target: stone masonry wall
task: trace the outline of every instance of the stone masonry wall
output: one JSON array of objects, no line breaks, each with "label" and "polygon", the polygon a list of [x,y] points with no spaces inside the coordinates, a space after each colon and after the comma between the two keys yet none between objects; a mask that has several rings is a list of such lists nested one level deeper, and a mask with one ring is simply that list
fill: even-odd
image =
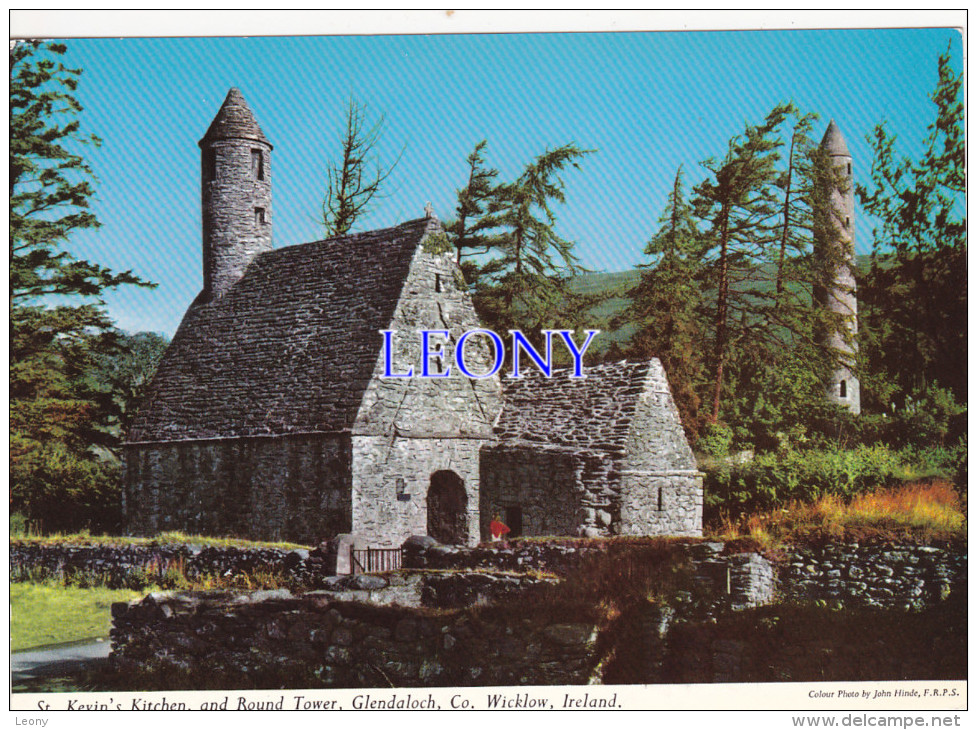
[{"label": "stone masonry wall", "polygon": [[[202,155],[215,154],[216,177],[208,181],[206,168],[202,177],[202,207],[204,250],[204,290],[207,295],[220,296],[240,278],[249,264],[257,254],[272,249],[271,145],[255,140],[228,139],[209,142]],[[258,150],[263,157],[264,179],[258,180],[252,165],[252,149]],[[256,207],[263,210],[263,222],[255,211]]]},{"label": "stone masonry wall", "polygon": [[583,623],[562,623],[537,620],[508,621],[462,611],[420,614],[414,609],[398,606],[379,606],[341,600],[325,592],[296,597],[282,591],[247,594],[202,594],[152,595],[137,603],[113,605],[112,664],[116,671],[150,689],[155,676],[164,672],[167,688],[384,687],[586,684],[598,665],[595,625]]},{"label": "stone masonry wall", "polygon": [[640,471],[626,471],[621,474],[621,518],[620,533],[626,535],[653,535],[702,536],[703,497],[702,475],[694,471],[656,473]]},{"label": "stone masonry wall", "polygon": [[[422,438],[406,438],[378,436],[353,436],[353,485],[352,508],[354,532],[372,547],[399,547],[410,535],[427,535],[428,497],[432,475],[440,471],[450,471],[462,479],[467,498],[466,521],[469,545],[479,542],[479,449],[483,441],[478,439]],[[398,497],[398,480],[403,480],[404,492]]]},{"label": "stone masonry wall", "polygon": [[505,443],[482,449],[481,472],[481,535],[488,540],[490,522],[497,513],[505,519],[507,507],[520,507],[522,514],[522,536],[562,535],[598,537],[613,535],[620,518],[620,504],[615,481],[611,475],[613,461],[607,453],[566,447],[548,447],[538,444]]},{"label": "stone masonry wall", "polygon": [[123,506],[130,535],[151,535],[176,529],[187,533],[245,537],[258,540],[286,540],[313,545],[328,537],[350,531],[351,517],[349,464],[351,449],[348,437],[314,434],[263,438],[222,439],[135,444],[127,445]]},{"label": "stone masonry wall", "polygon": [[916,610],[937,604],[954,592],[967,592],[967,556],[965,550],[946,547],[888,544],[874,545],[840,544],[830,543],[819,547],[792,547],[779,572],[779,591],[782,601],[822,601],[847,605]]},{"label": "stone masonry wall", "polygon": [[[463,480],[468,503],[465,508],[466,542],[473,544],[479,541],[479,486],[478,451],[481,444],[494,439],[491,426],[501,407],[501,388],[498,377],[471,380],[462,374],[454,361],[455,344],[464,332],[480,327],[470,296],[464,289],[462,276],[448,249],[438,250],[447,242],[433,218],[426,237],[416,250],[391,322],[390,373],[413,373],[413,377],[385,377],[386,353],[378,352],[372,378],[366,388],[353,429],[353,531],[373,546],[399,546],[412,534],[427,534],[427,498],[432,476],[437,471],[451,471]],[[483,373],[491,369],[488,349],[483,338],[473,338],[465,348],[467,364],[476,372]],[[423,378],[421,330],[443,330],[447,336],[432,336],[428,351],[444,354],[429,360],[430,374],[446,376]],[[398,480],[403,480],[406,491],[397,499]]]}]

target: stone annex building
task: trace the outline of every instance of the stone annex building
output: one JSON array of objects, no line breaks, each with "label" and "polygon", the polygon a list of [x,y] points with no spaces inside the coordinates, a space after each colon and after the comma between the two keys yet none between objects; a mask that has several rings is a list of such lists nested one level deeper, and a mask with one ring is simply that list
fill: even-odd
[{"label": "stone annex building", "polygon": [[[382,330],[393,330],[392,373],[419,366],[421,329],[449,330],[452,342],[480,324],[437,219],[431,214],[396,227],[272,249],[272,148],[237,88],[231,90],[202,140],[203,289],[187,311],[126,440],[124,504],[129,531],[140,535],[166,530],[312,543],[348,532],[369,546],[400,546],[410,535],[427,534],[444,543],[472,544],[488,537],[488,522],[498,513],[517,535],[701,535],[702,482],[659,361],[618,363],[584,368],[584,377],[465,378],[454,372],[447,378],[384,378]],[[466,359],[477,373],[491,370],[486,337],[474,337],[466,349]]]}]

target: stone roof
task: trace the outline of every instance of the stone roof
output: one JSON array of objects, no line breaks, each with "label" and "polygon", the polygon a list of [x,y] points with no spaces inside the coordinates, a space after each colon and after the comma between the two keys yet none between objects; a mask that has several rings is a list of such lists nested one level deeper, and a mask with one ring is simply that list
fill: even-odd
[{"label": "stone roof", "polygon": [[383,346],[379,331],[389,325],[415,252],[429,229],[440,227],[435,219],[419,219],[394,227],[268,251],[257,256],[240,279],[221,298],[205,302],[199,297],[191,306],[164,357],[128,438],[129,442],[175,440],[345,430],[351,426]]},{"label": "stone roof", "polygon": [[618,451],[624,451],[639,397],[646,389],[653,361],[607,363],[583,368],[584,378],[572,378],[570,369],[554,371],[552,378],[547,378],[534,369],[530,370],[520,379],[503,378],[504,406],[496,427],[496,435],[503,440],[516,440],[570,447]]},{"label": "stone roof", "polygon": [[821,147],[827,151],[832,156],[842,156],[851,157],[845,139],[838,126],[832,119],[829,123],[825,134],[821,143]]},{"label": "stone roof", "polygon": [[202,147],[206,143],[216,140],[233,138],[255,140],[272,147],[262,131],[254,115],[240,91],[236,88],[232,87],[229,91],[221,107],[204,136],[198,144]]}]

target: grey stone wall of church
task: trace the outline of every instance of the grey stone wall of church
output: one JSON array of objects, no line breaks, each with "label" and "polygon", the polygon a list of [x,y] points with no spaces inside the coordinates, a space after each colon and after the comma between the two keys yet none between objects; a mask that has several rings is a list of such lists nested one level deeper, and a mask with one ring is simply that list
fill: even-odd
[{"label": "grey stone wall of church", "polygon": [[[385,377],[385,355],[379,351],[372,380],[367,387],[353,429],[352,531],[372,546],[398,547],[411,535],[428,533],[428,498],[432,475],[440,471],[450,471],[462,479],[467,500],[464,519],[467,544],[479,541],[479,447],[494,438],[492,423],[501,408],[501,387],[497,377],[472,380],[460,373],[453,358],[455,344],[464,332],[481,326],[440,228],[432,220],[432,229],[416,252],[389,328],[392,332],[391,373],[413,372],[414,377]],[[448,377],[422,378],[420,330],[446,330],[449,336],[432,338],[430,350],[445,349],[440,372],[432,359],[429,373],[448,372]],[[480,336],[466,345],[466,363],[478,373],[488,372],[490,352]],[[404,490],[398,498],[398,482],[402,483]]]},{"label": "grey stone wall of church", "polygon": [[348,436],[313,434],[280,437],[227,439],[131,444],[126,447],[124,506],[128,533],[136,535],[151,535],[162,531],[177,530],[192,534],[238,536],[261,540],[286,540],[309,544],[350,530],[351,518],[350,488],[351,484],[350,464],[351,446]]},{"label": "grey stone wall of church", "polygon": [[701,474],[694,471],[652,472],[626,471],[621,474],[621,535],[655,535],[702,536],[703,491]]},{"label": "grey stone wall of church", "polygon": [[[393,435],[418,438],[460,437],[494,439],[492,425],[502,406],[501,384],[497,376],[483,379],[469,379],[459,372],[453,357],[456,342],[467,331],[481,327],[469,295],[463,288],[463,280],[450,252],[431,251],[445,235],[436,227],[427,237],[416,252],[388,330],[392,330],[391,373],[405,374],[413,370],[413,377],[385,377],[385,355],[379,346],[373,376],[365,391],[353,428],[354,435]],[[465,348],[468,367],[479,373],[489,372],[491,352],[483,336],[470,338]],[[445,373],[446,377],[422,377],[421,330],[444,330],[449,336],[431,336],[430,352],[442,349],[447,351],[441,362],[442,371],[438,371],[436,357],[430,359],[430,374]]]},{"label": "grey stone wall of church", "polygon": [[[462,479],[467,500],[465,519],[468,535],[467,544],[476,544],[479,539],[479,449],[483,442],[479,439],[425,438],[407,438],[379,436],[354,436],[352,440],[352,520],[354,533],[364,539],[370,547],[399,547],[412,535],[428,535],[428,498],[432,475],[441,471],[450,471]],[[398,497],[398,480],[402,480],[404,492]]]},{"label": "grey stone wall of church", "polygon": [[620,520],[620,499],[616,481],[612,475],[613,461],[610,455],[604,452],[530,444],[505,443],[483,449],[481,469],[481,518],[483,538],[489,539],[489,523],[496,513],[505,519],[507,508],[519,507],[522,514],[522,536],[562,535],[596,537],[615,534]]},{"label": "grey stone wall of church", "polygon": [[631,419],[626,445],[626,454],[622,469],[662,473],[696,471],[697,464],[683,429],[678,411],[671,394],[666,375],[660,361],[652,360],[644,390],[640,395]]}]

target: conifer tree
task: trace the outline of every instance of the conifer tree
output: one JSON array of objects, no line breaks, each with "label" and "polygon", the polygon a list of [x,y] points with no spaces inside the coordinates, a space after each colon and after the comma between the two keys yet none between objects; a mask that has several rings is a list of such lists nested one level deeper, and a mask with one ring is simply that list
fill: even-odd
[{"label": "conifer tree", "polygon": [[629,303],[626,309],[611,322],[614,329],[628,324],[635,329],[625,353],[629,358],[641,360],[656,357],[660,359],[669,379],[669,383],[687,433],[694,439],[700,425],[699,408],[701,400],[696,391],[702,385],[705,374],[702,343],[705,323],[701,316],[702,292],[697,282],[700,273],[703,242],[694,217],[694,211],[686,199],[683,182],[683,169],[679,167],[666,206],[658,220],[659,228],[643,251],[652,259],[651,263],[640,265],[640,278],[638,284],[628,292]]},{"label": "conifer tree", "polygon": [[377,150],[383,134],[384,119],[382,115],[373,123],[368,125],[368,113],[367,106],[350,97],[346,107],[344,128],[340,142],[340,159],[327,167],[327,190],[322,205],[322,222],[327,236],[339,236],[349,233],[358,220],[365,215],[398,164],[400,156],[389,166],[384,166],[380,161]]},{"label": "conifer tree", "polygon": [[472,152],[466,159],[468,167],[468,177],[466,185],[457,191],[456,218],[445,226],[445,230],[456,249],[457,262],[461,266],[463,256],[469,251],[474,254],[487,254],[496,241],[495,237],[488,232],[494,221],[487,216],[489,206],[497,194],[496,179],[498,175],[498,170],[484,166],[487,147],[487,140],[478,142]]},{"label": "conifer tree", "polygon": [[75,527],[99,520],[114,498],[115,477],[111,463],[102,458],[96,447],[116,444],[119,434],[106,429],[107,395],[88,377],[99,357],[116,347],[116,334],[98,296],[107,289],[125,284],[148,285],[130,272],[116,273],[99,264],[74,257],[65,246],[72,234],[100,225],[90,206],[95,178],[82,150],[99,146],[99,139],[82,131],[79,118],[82,108],[74,95],[82,71],[65,66],[61,59],[68,49],[60,43],[18,42],[10,49],[10,337],[11,509],[25,512],[36,526],[43,521],[48,529]]},{"label": "conifer tree", "polygon": [[967,286],[965,180],[965,138],[962,75],[953,71],[949,50],[938,59],[938,80],[932,96],[936,111],[920,158],[915,160],[897,155],[897,138],[882,121],[868,138],[874,150],[870,186],[855,186],[864,209],[879,221],[873,230],[872,266],[860,289],[862,340],[869,369],[880,376],[866,392],[877,408],[902,407],[908,398],[922,398],[929,388],[948,387],[959,402],[967,402]]},{"label": "conifer tree", "polygon": [[573,252],[574,243],[560,236],[556,230],[557,217],[555,205],[566,201],[564,174],[570,169],[579,169],[579,160],[591,152],[570,143],[545,152],[529,163],[514,182],[502,184],[495,188],[482,228],[496,232],[490,257],[479,269],[479,281],[475,294],[475,304],[487,325],[499,331],[518,329],[529,335],[546,328],[573,329],[586,321],[588,310],[597,299],[575,293],[569,285],[570,278],[584,271]]},{"label": "conifer tree", "polygon": [[703,163],[712,175],[695,189],[696,214],[708,224],[704,281],[707,288],[715,291],[716,302],[712,318],[713,331],[712,354],[713,381],[710,408],[710,420],[714,422],[719,419],[730,347],[745,348],[760,336],[764,323],[749,316],[756,302],[756,289],[751,280],[767,258],[772,243],[776,241],[776,222],[779,209],[775,189],[781,141],[775,133],[791,110],[790,105],[777,105],[760,125],[747,125],[743,134],[733,138],[722,161],[710,159]]}]

